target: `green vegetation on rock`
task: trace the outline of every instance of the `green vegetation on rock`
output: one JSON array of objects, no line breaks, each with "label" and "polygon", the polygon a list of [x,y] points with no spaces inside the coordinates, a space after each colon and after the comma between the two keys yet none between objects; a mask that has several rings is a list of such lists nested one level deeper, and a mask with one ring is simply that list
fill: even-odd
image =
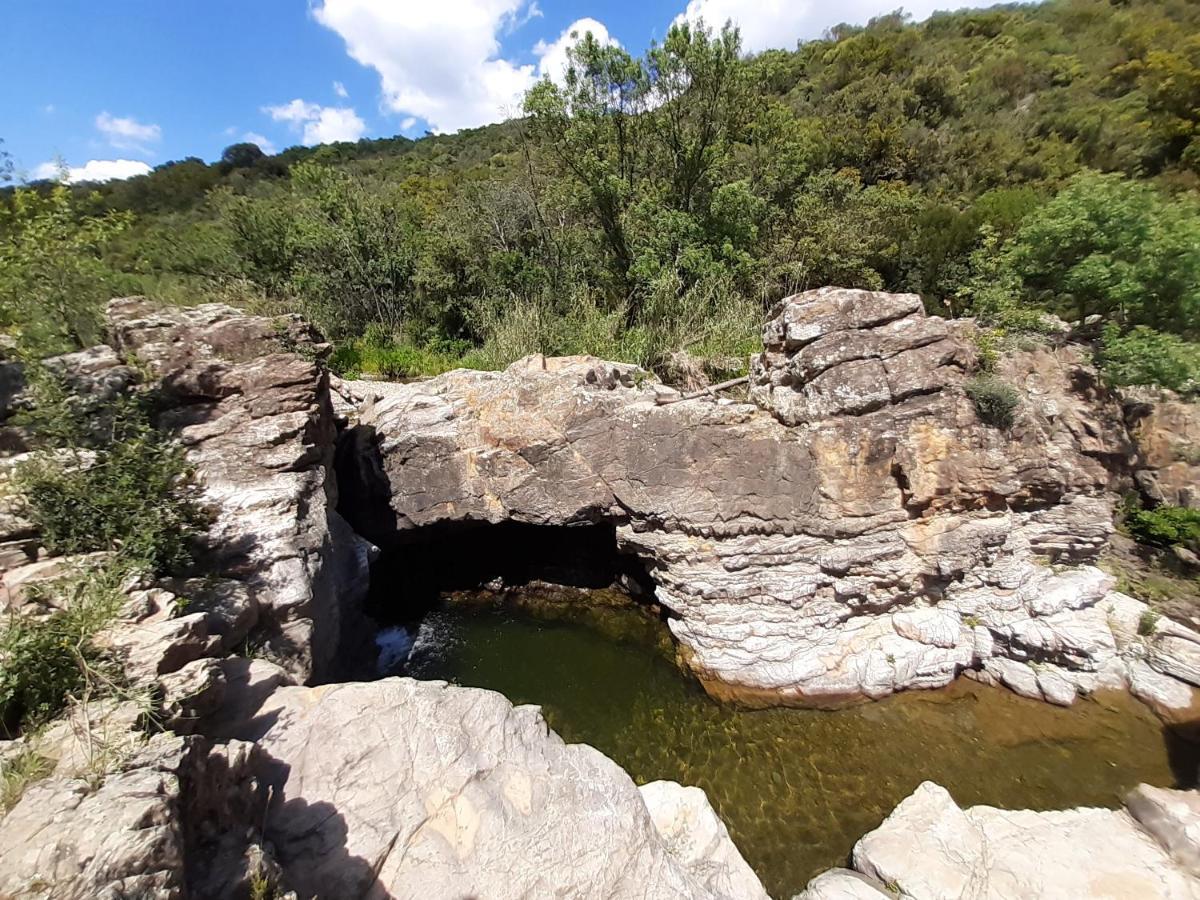
[{"label": "green vegetation on rock", "polygon": [[1157,546],[1181,546],[1194,550],[1200,550],[1200,509],[1171,506],[1163,506],[1153,509],[1134,509],[1126,512],[1124,522],[1130,533],[1140,541]]},{"label": "green vegetation on rock", "polygon": [[51,611],[44,618],[12,613],[0,632],[0,732],[8,734],[48,721],[64,708],[70,696],[79,699],[85,692],[105,692],[120,676],[93,638],[111,621],[127,598],[120,588],[130,571],[125,566],[111,562],[85,566],[52,582],[40,582],[27,588],[34,600]]},{"label": "green vegetation on rock", "polygon": [[982,374],[970,380],[965,386],[965,391],[972,401],[981,420],[994,427],[1006,430],[1012,427],[1016,410],[1019,404],[1019,395],[1016,389],[995,375]]},{"label": "green vegetation on rock", "polygon": [[149,399],[143,394],[122,395],[92,411],[83,411],[51,380],[41,382],[35,413],[28,417],[38,434],[49,440],[50,448],[20,465],[15,482],[22,496],[25,514],[38,528],[42,541],[51,553],[71,554],[112,550],[126,560],[154,571],[176,570],[189,563],[193,538],[207,522],[198,502],[183,449],[150,424]]}]

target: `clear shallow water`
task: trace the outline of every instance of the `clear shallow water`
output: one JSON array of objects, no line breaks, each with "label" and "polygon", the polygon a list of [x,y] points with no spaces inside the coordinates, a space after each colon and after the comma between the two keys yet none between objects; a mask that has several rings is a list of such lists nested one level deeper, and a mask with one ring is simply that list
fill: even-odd
[{"label": "clear shallow water", "polygon": [[745,857],[775,898],[790,898],[821,870],[844,863],[856,839],[874,827],[924,779],[945,785],[960,804],[1049,809],[1085,805],[1118,806],[1124,793],[1140,781],[1166,786],[1179,784],[1175,771],[1195,773],[1195,749],[1171,739],[1148,710],[1123,695],[1105,697],[1065,710],[961,679],[947,691],[909,693],[836,712],[783,709],[748,711],[717,704],[673,665],[663,627],[639,609],[608,608],[556,620],[504,608],[455,605],[433,611],[423,620],[405,673],[499,691],[516,703],[538,703],[552,727],[568,741],[591,743],[622,765],[639,784],[663,778],[704,788]]}]

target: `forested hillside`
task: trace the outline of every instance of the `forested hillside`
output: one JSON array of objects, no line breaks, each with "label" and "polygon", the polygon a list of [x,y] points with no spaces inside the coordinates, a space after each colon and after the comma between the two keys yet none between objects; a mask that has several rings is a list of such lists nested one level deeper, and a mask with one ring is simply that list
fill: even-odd
[{"label": "forested hillside", "polygon": [[1196,390],[1200,368],[1200,245],[1200,5],[1191,0],[1052,0],[1046,4],[940,14],[914,26],[898,13],[786,51],[744,57],[735,31],[675,28],[642,58],[583,39],[564,86],[543,82],[527,95],[523,119],[458,134],[298,148],[267,158],[253,144],[230,147],[216,164],[190,159],[161,166],[149,175],[96,186],[9,189],[0,218],[0,301],[4,323],[40,350],[86,343],[94,337],[98,304],[113,293],[142,292],[184,302],[216,299],[309,315],[338,345],[334,367],[388,378],[431,372],[456,365],[499,366],[530,352],[588,352],[669,372],[684,350],[716,375],[743,369],[767,306],[790,293],[827,284],[919,292],[931,313],[980,316],[997,342],[1044,329],[1043,310],[1073,321],[1094,317],[1101,355],[1112,380]]}]

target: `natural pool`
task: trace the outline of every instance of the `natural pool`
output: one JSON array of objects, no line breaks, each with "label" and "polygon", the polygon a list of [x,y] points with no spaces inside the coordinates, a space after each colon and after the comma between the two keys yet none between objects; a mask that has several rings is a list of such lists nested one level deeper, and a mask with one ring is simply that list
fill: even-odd
[{"label": "natural pool", "polygon": [[1148,711],[1124,695],[1105,697],[1065,710],[961,679],[947,691],[909,693],[836,712],[783,709],[748,711],[717,704],[672,663],[664,627],[637,607],[614,607],[546,617],[491,603],[456,603],[437,607],[422,620],[406,674],[500,691],[516,703],[538,703],[552,726],[568,741],[591,743],[622,765],[639,784],[663,778],[704,788],[742,852],[774,898],[792,898],[816,872],[844,863],[856,839],[874,827],[924,779],[946,786],[960,804],[1049,809],[1085,805],[1117,806],[1126,790],[1142,781],[1171,787],[1189,779],[1197,764],[1194,748],[1171,738]]}]

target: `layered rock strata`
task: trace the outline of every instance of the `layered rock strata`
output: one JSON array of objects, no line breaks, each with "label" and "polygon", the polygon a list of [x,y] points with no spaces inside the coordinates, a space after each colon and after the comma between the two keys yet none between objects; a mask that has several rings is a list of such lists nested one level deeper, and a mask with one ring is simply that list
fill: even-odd
[{"label": "layered rock strata", "polygon": [[[613,521],[621,548],[644,559],[688,663],[714,694],[755,702],[831,705],[908,688],[942,686],[964,670],[1054,703],[1070,703],[1079,692],[1128,684],[1131,660],[1147,659],[1154,675],[1153,636],[1128,632],[1143,607],[1112,590],[1113,580],[1092,566],[1112,529],[1112,493],[1135,453],[1118,404],[1071,347],[1018,352],[1004,360],[999,374],[1022,395],[1011,430],[982,422],[964,388],[976,364],[972,325],[926,316],[917,296],[825,289],[789,298],[774,309],[764,331],[765,351],[752,361],[750,401],[684,400],[634,368],[593,359],[530,357],[501,372],[455,371],[425,382],[393,386],[366,407],[347,443],[344,481],[359,499],[356,525],[376,543],[401,546],[406,532],[438,524],[514,521],[550,525]],[[1191,708],[1191,688],[1168,678],[1141,691],[1173,709]]]}]

